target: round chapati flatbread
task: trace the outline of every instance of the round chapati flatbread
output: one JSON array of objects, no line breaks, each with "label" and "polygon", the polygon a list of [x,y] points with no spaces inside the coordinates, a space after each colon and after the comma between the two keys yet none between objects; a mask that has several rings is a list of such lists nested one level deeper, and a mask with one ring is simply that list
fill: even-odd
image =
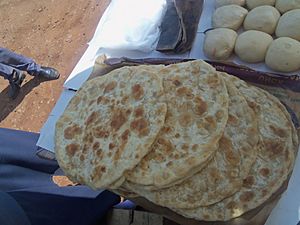
[{"label": "round chapati flatbread", "polygon": [[217,149],[219,140],[221,138],[228,119],[228,93],[224,82],[213,67],[200,60],[166,66],[158,71],[163,80],[164,96],[159,100],[167,103],[167,112],[165,124],[154,143],[150,152],[138,165],[135,169],[126,173],[127,180],[135,184],[146,185],[148,189],[159,189],[171,186],[198,172],[207,164],[209,159],[213,156]]},{"label": "round chapati flatbread", "polygon": [[229,75],[223,74],[227,82],[232,82],[244,96],[249,105],[256,108],[258,122],[258,126],[260,138],[258,145],[258,155],[248,175],[243,181],[243,187],[235,194],[217,203],[210,206],[191,209],[183,209],[173,208],[174,211],[186,217],[198,220],[213,221],[226,221],[240,216],[244,213],[261,205],[274,193],[279,189],[286,180],[293,166],[296,151],[295,146],[299,146],[295,136],[295,129],[290,119],[288,119],[286,110],[279,101],[268,93],[260,89],[250,85],[239,79]]},{"label": "round chapati flatbread", "polygon": [[257,155],[258,133],[258,126],[256,116],[253,110],[248,105],[245,99],[233,84],[226,82],[229,98],[229,116],[227,124],[225,128],[224,134],[219,143],[219,148],[213,158],[203,170],[179,184],[174,186],[156,191],[149,191],[142,186],[138,186],[128,182],[123,183],[127,190],[131,190],[138,194],[159,205],[170,208],[176,206],[176,208],[193,208],[210,205],[216,203],[240,190],[242,186],[244,177],[246,178]]},{"label": "round chapati flatbread", "polygon": [[151,146],[156,138],[164,123],[167,108],[165,103],[156,101],[163,94],[162,79],[149,71],[141,71],[135,68],[124,67],[120,69],[115,70],[103,77],[98,77],[86,82],[77,92],[56,124],[55,145],[56,156],[60,166],[64,171],[72,180],[82,184],[85,184],[95,189],[107,188],[111,185],[116,188],[122,184],[122,177],[125,171],[133,169],[147,153],[151,150]]}]

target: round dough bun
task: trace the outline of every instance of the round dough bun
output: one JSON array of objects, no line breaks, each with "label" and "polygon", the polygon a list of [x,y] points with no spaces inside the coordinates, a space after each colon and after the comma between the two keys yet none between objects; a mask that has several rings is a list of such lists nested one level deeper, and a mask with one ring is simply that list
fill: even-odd
[{"label": "round dough bun", "polygon": [[253,9],[248,13],[245,19],[244,24],[244,29],[247,30],[256,30],[264,32],[272,35],[275,31],[278,21],[280,17],[280,14],[278,10],[272,6],[266,5],[262,6],[260,6]]},{"label": "round dough bun", "polygon": [[274,70],[282,72],[291,72],[296,71],[300,69],[300,43],[297,41],[291,38],[287,37],[282,37],[273,41],[269,47],[268,51],[267,52],[265,61],[267,66]]},{"label": "round dough bun", "polygon": [[299,9],[300,7],[300,1],[298,0],[276,0],[276,4],[275,6],[282,14],[290,10],[297,9]]},{"label": "round dough bun", "polygon": [[245,0],[216,0],[215,2],[216,8],[218,8],[222,6],[234,4],[235,5],[244,6],[245,4]]},{"label": "round dough bun", "polygon": [[249,10],[250,10],[259,6],[265,5],[269,5],[274,6],[276,1],[277,0],[246,0],[246,4]]},{"label": "round dough bun", "polygon": [[249,11],[240,6],[236,5],[227,5],[217,8],[215,11],[212,18],[212,24],[213,28],[227,28],[235,30],[238,30],[241,26],[248,12]]},{"label": "round dough bun", "polygon": [[276,36],[279,37],[289,37],[297,40],[300,41],[300,9],[296,9],[286,12],[284,15],[283,14],[279,20],[276,30]]},{"label": "round dough bun", "polygon": [[273,40],[272,36],[266,33],[259,31],[251,30],[243,33],[239,35],[236,41],[235,50],[236,55],[243,61],[250,63],[254,63],[263,62],[265,58],[266,53],[269,46]]},{"label": "round dough bun", "polygon": [[210,59],[223,60],[228,59],[231,55],[234,49],[235,44],[237,36],[237,33],[233,30],[226,28],[216,28],[216,29],[206,32],[204,43],[203,50],[207,57],[212,58]]}]

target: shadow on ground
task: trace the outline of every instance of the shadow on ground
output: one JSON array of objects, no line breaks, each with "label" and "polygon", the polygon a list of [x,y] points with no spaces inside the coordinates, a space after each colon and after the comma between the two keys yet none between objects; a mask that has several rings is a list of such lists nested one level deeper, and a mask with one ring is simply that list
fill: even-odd
[{"label": "shadow on ground", "polygon": [[30,93],[32,90],[33,89],[41,84],[41,83],[47,81],[41,78],[35,77],[34,78],[27,82],[28,83],[23,84],[20,90],[20,92],[16,99],[13,100],[8,97],[9,84],[0,94],[0,122],[4,120],[8,115],[16,109],[18,105],[22,102],[26,95]]}]

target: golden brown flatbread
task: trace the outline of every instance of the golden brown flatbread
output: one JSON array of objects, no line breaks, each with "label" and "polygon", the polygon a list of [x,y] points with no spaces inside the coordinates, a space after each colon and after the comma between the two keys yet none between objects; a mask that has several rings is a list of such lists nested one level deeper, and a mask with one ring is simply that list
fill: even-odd
[{"label": "golden brown flatbread", "polygon": [[231,82],[226,82],[229,98],[229,118],[223,136],[219,142],[219,147],[215,155],[205,168],[193,176],[184,180],[180,184],[167,188],[155,191],[150,191],[141,186],[136,185],[129,182],[123,183],[128,190],[131,190],[153,202],[161,206],[171,208],[175,206],[178,208],[195,208],[210,205],[216,203],[240,190],[243,184],[243,180],[248,174],[257,156],[258,132],[258,126],[256,116],[252,108],[248,106],[246,100]]},{"label": "golden brown flatbread", "polygon": [[249,105],[256,108],[258,122],[258,126],[260,138],[258,146],[258,155],[255,162],[252,167],[248,176],[243,181],[243,187],[235,194],[215,204],[209,206],[186,210],[180,209],[173,207],[174,211],[186,217],[199,220],[212,221],[226,221],[240,216],[244,213],[259,206],[263,203],[274,193],[279,189],[286,180],[290,172],[294,162],[296,149],[293,136],[295,129],[290,119],[286,117],[286,110],[279,101],[268,93],[258,88],[247,84],[243,81],[235,77],[223,73],[223,75],[228,81],[233,83],[243,95],[247,101]]},{"label": "golden brown flatbread", "polygon": [[[152,149],[148,155],[141,161],[135,169],[126,173],[126,179],[131,182],[140,185],[145,185],[147,189],[159,189],[171,186],[198,172],[207,164],[209,159],[213,156],[218,147],[219,140],[222,135],[228,119],[228,93],[224,81],[217,73],[214,68],[200,60],[171,65],[164,67],[157,72],[163,79],[164,96],[158,101],[167,103],[167,113],[165,123],[155,142],[153,144]],[[152,70],[150,65],[147,70]]]},{"label": "golden brown flatbread", "polygon": [[162,80],[157,76],[149,71],[141,71],[134,68],[125,67],[114,71],[105,76],[95,78],[86,82],[77,92],[56,124],[55,147],[56,155],[59,165],[70,178],[74,181],[82,184],[86,184],[95,189],[104,188],[114,185],[114,188],[121,184],[123,173],[127,170],[133,169],[150,150],[151,146],[164,123],[166,112],[166,104],[155,100],[163,94]]}]

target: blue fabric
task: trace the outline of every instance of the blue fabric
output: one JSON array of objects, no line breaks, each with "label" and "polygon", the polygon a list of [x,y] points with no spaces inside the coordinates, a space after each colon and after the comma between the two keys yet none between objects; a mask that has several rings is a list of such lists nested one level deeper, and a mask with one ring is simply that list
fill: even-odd
[{"label": "blue fabric", "polygon": [[120,201],[120,197],[108,191],[104,191],[95,198],[93,199],[88,198],[72,197],[38,193],[30,192],[15,192],[10,194],[22,207],[29,219],[32,225],[95,225],[99,223],[107,213],[107,211]]},{"label": "blue fabric", "polygon": [[36,143],[39,137],[39,134],[29,132],[13,130],[12,129],[0,128],[0,164],[8,164],[18,166],[20,165],[21,167],[39,171],[51,174],[59,167],[56,161],[52,161],[39,158],[36,154],[37,146],[36,148]]},{"label": "blue fabric", "polygon": [[16,200],[6,193],[0,191],[0,224],[3,225],[31,225],[27,216],[24,211],[16,201]]},{"label": "blue fabric", "polygon": [[136,208],[136,204],[129,200],[126,200],[114,206],[114,208],[121,209],[134,209]]},{"label": "blue fabric", "polygon": [[35,153],[37,149],[36,144],[39,134],[8,129],[0,128],[0,190],[4,191],[14,198],[23,209],[28,217],[32,225],[69,225],[92,225],[99,221],[111,207],[120,201],[119,196],[107,191],[95,191],[86,186],[81,185],[64,187],[59,187],[52,182],[52,176],[59,168],[57,162],[39,158]]},{"label": "blue fabric", "polygon": [[1,74],[4,78],[5,79],[12,81],[12,75],[15,69],[12,67],[2,63],[0,63],[0,76]]},{"label": "blue fabric", "polygon": [[[34,76],[38,74],[41,68],[33,59],[24,56],[16,53],[8,49],[4,48],[0,48],[0,62],[2,66],[0,64],[0,75],[1,75],[6,79],[11,80],[12,76],[12,72],[14,68],[15,69],[25,71]],[[3,68],[3,64],[8,66]]]}]

